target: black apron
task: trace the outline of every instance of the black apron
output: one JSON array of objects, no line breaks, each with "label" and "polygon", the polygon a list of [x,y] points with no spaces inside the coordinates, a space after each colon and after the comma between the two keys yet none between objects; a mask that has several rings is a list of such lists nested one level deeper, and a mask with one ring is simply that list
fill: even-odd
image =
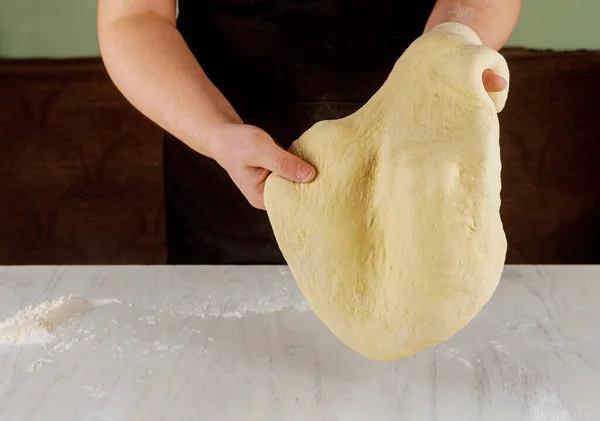
[{"label": "black apron", "polygon": [[[435,1],[367,0],[179,0],[178,27],[191,50],[211,80],[231,103],[245,123],[259,126],[286,148],[304,131],[319,120],[341,118],[360,108],[384,82],[396,61],[410,43],[422,33]],[[165,199],[168,260],[169,264],[281,264],[285,262],[275,240],[266,212],[253,208],[217,163],[193,151],[177,139],[167,134],[164,140],[164,165]]]}]

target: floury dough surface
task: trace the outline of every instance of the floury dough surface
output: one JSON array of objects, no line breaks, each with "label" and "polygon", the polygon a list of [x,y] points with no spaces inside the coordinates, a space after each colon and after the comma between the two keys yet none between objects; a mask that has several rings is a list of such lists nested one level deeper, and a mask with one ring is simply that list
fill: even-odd
[{"label": "floury dough surface", "polygon": [[411,355],[448,338],[469,323],[494,293],[500,278],[506,254],[506,241],[499,213],[501,184],[498,113],[504,106],[509,91],[487,94],[482,83],[482,72],[488,68],[509,81],[508,65],[500,54],[481,45],[481,41],[471,29],[459,23],[445,23],[417,39],[398,60],[386,82],[360,110],[344,119],[319,122],[303,134],[291,147],[291,151],[316,166],[319,173],[314,182],[304,185],[291,183],[275,175],[269,177],[265,186],[265,203],[277,240],[296,279],[310,306],[324,323],[346,344],[367,357],[382,360],[393,360]]}]

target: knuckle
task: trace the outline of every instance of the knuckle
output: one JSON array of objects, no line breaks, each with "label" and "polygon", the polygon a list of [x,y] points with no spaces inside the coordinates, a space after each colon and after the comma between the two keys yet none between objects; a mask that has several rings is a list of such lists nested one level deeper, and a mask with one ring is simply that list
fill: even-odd
[{"label": "knuckle", "polygon": [[285,171],[290,169],[293,165],[293,161],[292,157],[288,154],[284,153],[280,154],[276,157],[276,164],[277,166],[280,170],[285,172]]},{"label": "knuckle", "polygon": [[266,133],[260,129],[256,127],[251,127],[248,128],[248,130],[246,136],[247,141],[252,143],[256,145],[257,144],[259,144],[264,141],[266,137]]},{"label": "knuckle", "polygon": [[250,129],[250,131],[241,139],[240,146],[246,156],[256,157],[258,153],[259,155],[264,143],[265,137],[264,133],[259,129]]},{"label": "knuckle", "polygon": [[252,136],[259,138],[264,137],[266,133],[261,129],[259,127],[253,126],[248,126],[248,129]]}]

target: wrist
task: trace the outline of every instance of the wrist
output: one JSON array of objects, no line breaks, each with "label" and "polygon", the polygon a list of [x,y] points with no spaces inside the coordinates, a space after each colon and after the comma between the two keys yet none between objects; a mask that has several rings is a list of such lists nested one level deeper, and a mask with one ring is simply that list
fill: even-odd
[{"label": "wrist", "polygon": [[426,33],[438,25],[445,22],[456,22],[464,24],[476,32],[485,46],[499,50],[509,38],[516,25],[520,11],[521,0],[504,0],[481,2],[477,0],[438,0],[430,16],[425,28]]},{"label": "wrist", "polygon": [[226,150],[227,148],[225,140],[230,132],[236,127],[244,124],[241,118],[227,117],[223,116],[224,118],[218,120],[211,125],[208,129],[205,136],[207,152],[206,155],[210,158],[218,162],[220,161],[223,155],[232,152]]}]

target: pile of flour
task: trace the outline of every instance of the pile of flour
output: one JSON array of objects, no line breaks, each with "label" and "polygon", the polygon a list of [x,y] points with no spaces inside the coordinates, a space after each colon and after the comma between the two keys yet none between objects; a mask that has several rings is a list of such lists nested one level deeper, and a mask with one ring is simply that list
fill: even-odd
[{"label": "pile of flour", "polygon": [[38,344],[44,345],[53,342],[56,338],[53,333],[59,325],[79,314],[99,304],[104,304],[103,302],[93,303],[85,300],[79,297],[70,295],[61,297],[51,301],[42,302],[36,305],[32,305],[20,310],[7,319],[0,323],[0,345],[15,345]]}]

